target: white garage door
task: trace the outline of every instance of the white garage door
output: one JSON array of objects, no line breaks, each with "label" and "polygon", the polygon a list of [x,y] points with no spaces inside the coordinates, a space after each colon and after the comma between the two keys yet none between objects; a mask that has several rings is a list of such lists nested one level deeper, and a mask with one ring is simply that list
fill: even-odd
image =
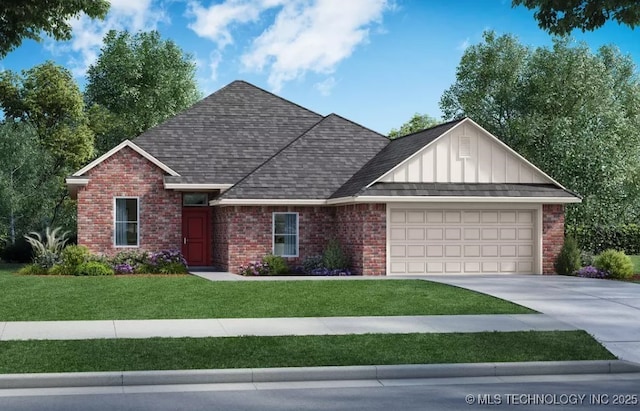
[{"label": "white garage door", "polygon": [[535,268],[535,210],[518,209],[494,210],[490,209],[482,210],[448,209],[390,208],[389,237],[390,245],[389,268],[390,274],[401,274],[484,273],[533,273]]}]

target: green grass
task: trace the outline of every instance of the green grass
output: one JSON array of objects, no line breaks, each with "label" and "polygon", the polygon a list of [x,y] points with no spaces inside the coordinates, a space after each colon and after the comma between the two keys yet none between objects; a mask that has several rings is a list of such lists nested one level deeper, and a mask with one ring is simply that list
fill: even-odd
[{"label": "green grass", "polygon": [[55,341],[0,341],[0,373],[30,373],[186,369],[251,368],[319,366],[493,362],[582,360],[611,359],[616,358],[583,331],[558,331],[554,332],[491,332],[467,334],[378,334],[327,336],[261,337],[118,339]]},{"label": "green grass", "polygon": [[0,321],[80,320],[153,319],[186,318],[244,318],[279,317],[434,315],[532,313],[529,309],[496,298],[455,287],[418,280],[300,281],[251,282],[212,282],[193,276],[138,277],[134,276],[93,277],[43,276],[19,276],[12,273],[12,269],[0,268]]}]

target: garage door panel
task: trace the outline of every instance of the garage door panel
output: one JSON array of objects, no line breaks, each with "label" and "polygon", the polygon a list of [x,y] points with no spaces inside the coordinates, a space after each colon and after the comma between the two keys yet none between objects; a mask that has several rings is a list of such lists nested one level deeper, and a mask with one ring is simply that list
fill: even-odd
[{"label": "garage door panel", "polygon": [[403,228],[392,228],[390,231],[390,238],[392,241],[397,240],[405,240],[406,238],[406,230]]},{"label": "garage door panel", "polygon": [[409,209],[390,209],[390,262],[390,274],[495,273],[532,273],[535,268],[535,225],[534,210],[499,210],[420,209],[416,207]]}]

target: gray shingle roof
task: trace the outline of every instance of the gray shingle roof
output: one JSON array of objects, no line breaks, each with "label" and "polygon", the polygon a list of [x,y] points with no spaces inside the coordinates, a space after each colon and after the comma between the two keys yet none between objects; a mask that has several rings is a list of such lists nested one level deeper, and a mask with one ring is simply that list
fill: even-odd
[{"label": "gray shingle roof", "polygon": [[235,81],[202,100],[190,108],[142,134],[134,140],[137,145],[181,175],[181,182],[200,183],[234,184],[299,136],[324,118],[320,115],[243,81]]},{"label": "gray shingle roof", "polygon": [[576,195],[553,184],[507,184],[485,183],[377,183],[362,191],[359,195],[374,196],[453,196],[492,197],[565,197],[570,198]]},{"label": "gray shingle roof", "polygon": [[332,113],[255,170],[255,171],[222,195],[219,199],[326,199],[339,188],[383,148],[390,142],[387,138]]},{"label": "gray shingle roof", "polygon": [[346,183],[330,197],[337,198],[357,195],[363,189],[369,184],[377,179],[396,166],[411,155],[439,137],[464,119],[461,119],[444,123],[422,131],[404,136],[393,140],[361,169]]}]

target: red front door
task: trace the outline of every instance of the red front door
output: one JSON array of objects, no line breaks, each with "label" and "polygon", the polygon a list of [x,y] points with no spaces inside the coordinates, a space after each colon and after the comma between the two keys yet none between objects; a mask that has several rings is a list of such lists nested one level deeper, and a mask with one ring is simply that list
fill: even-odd
[{"label": "red front door", "polygon": [[207,207],[184,207],[182,215],[182,231],[183,241],[182,252],[189,266],[206,266],[210,265],[210,260],[209,256],[210,248],[210,209]]}]

